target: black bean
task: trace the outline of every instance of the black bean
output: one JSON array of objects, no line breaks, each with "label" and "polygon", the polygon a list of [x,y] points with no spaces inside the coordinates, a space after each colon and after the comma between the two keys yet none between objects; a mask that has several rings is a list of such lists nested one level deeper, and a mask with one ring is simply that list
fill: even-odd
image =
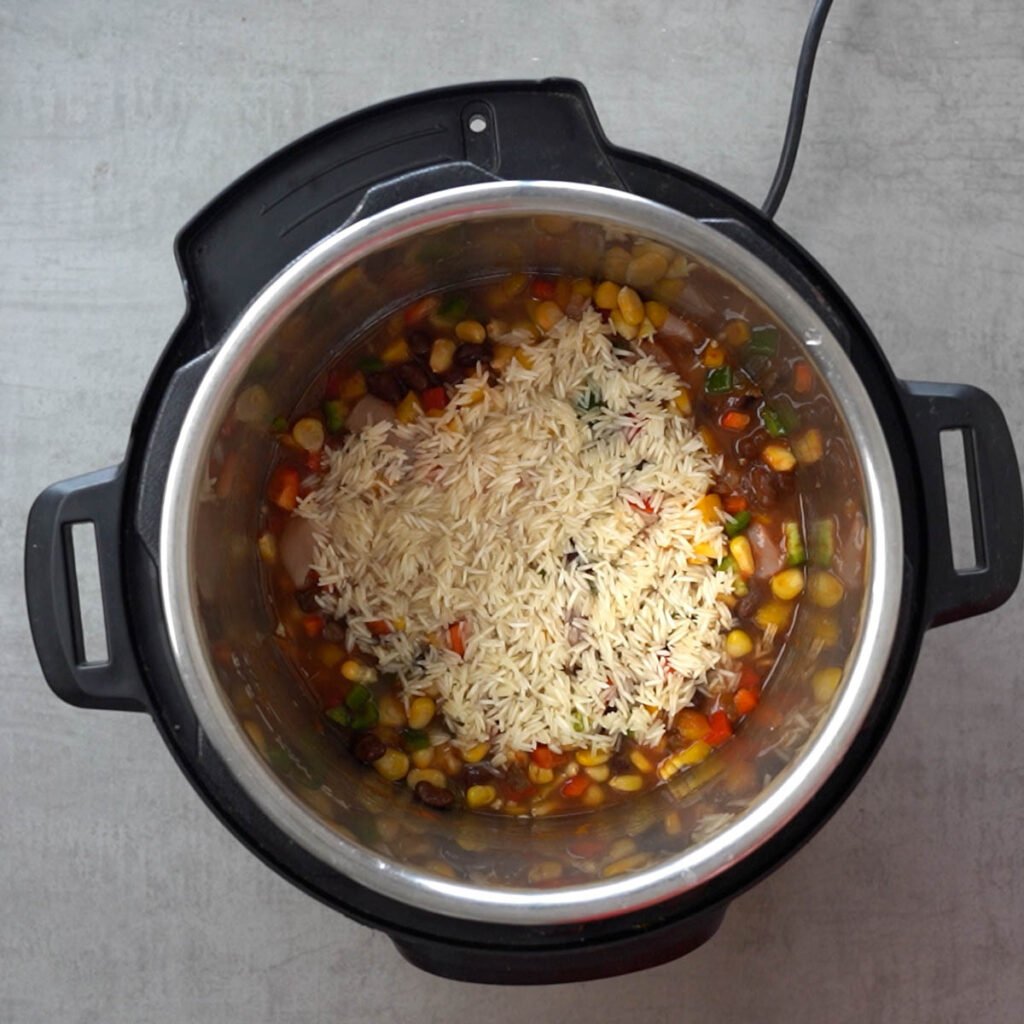
[{"label": "black bean", "polygon": [[414,362],[409,362],[398,367],[396,371],[399,378],[410,390],[420,392],[429,386],[429,380],[426,369]]},{"label": "black bean", "polygon": [[432,348],[433,340],[428,334],[422,331],[413,331],[408,334],[407,341],[410,348],[414,355],[421,356],[429,354]]},{"label": "black bean", "polygon": [[322,635],[324,640],[334,643],[344,643],[346,638],[346,632],[345,625],[341,622],[334,620],[329,620],[325,626]]},{"label": "black bean", "polygon": [[353,748],[353,754],[361,763],[369,765],[383,757],[387,748],[383,741],[372,733],[365,733],[359,737]]},{"label": "black bean", "polygon": [[481,362],[487,362],[491,355],[491,346],[488,342],[480,343],[467,342],[458,346],[454,355],[454,360],[457,365],[464,367],[472,367]]},{"label": "black bean", "polygon": [[758,428],[738,439],[735,445],[736,451],[740,458],[751,460],[756,458],[770,439],[770,435],[762,428]]},{"label": "black bean", "polygon": [[414,790],[416,797],[423,803],[435,809],[445,809],[451,806],[454,800],[454,795],[450,790],[436,786],[426,780],[418,782]]},{"label": "black bean", "polygon": [[393,404],[397,404],[403,397],[406,389],[404,389],[392,370],[384,370],[366,374],[366,382],[369,392],[379,398]]},{"label": "black bean", "polygon": [[467,786],[482,785],[493,783],[498,774],[493,768],[486,764],[475,763],[465,765],[462,772],[463,778]]},{"label": "black bean", "polygon": [[307,614],[317,612],[320,610],[317,602],[318,588],[317,587],[295,591],[296,602],[301,610]]}]

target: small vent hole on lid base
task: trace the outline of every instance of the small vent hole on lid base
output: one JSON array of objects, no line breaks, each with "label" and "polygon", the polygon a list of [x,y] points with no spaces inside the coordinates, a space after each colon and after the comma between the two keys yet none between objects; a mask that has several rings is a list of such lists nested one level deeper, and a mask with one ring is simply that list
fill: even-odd
[{"label": "small vent hole on lid base", "polygon": [[473,114],[469,119],[468,124],[469,130],[476,134],[484,133],[488,127],[488,119],[481,114]]}]

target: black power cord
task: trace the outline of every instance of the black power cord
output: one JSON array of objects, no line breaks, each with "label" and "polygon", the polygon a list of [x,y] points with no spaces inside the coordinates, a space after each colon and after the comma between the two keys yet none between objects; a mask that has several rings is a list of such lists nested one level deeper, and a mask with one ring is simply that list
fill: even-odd
[{"label": "black power cord", "polygon": [[809,90],[816,54],[824,26],[833,0],[816,0],[804,37],[798,62],[793,93],[783,146],[773,181],[761,208],[763,213],[770,218],[774,216],[785,194],[795,162],[801,137]]}]

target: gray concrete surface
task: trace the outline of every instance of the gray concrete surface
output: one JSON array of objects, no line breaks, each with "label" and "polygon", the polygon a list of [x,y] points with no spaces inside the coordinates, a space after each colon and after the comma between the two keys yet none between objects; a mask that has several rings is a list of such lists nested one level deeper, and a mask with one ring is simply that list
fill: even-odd
[{"label": "gray concrete surface", "polygon": [[[311,901],[262,866],[214,821],[182,778],[146,717],[73,710],[49,695],[36,664],[24,617],[21,578],[23,524],[30,501],[46,483],[119,460],[139,393],[183,306],[170,246],[175,231],[210,196],[261,157],[323,121],[392,95],[459,80],[563,74],[585,79],[611,139],[683,163],[759,201],[776,161],[795,60],[810,2],[742,0],[405,4],[397,0],[154,4],[125,0],[0,0],[0,586],[0,1022],[128,1024],[192,1021],[566,1021],[1017,1022],[1024,1004],[1024,770],[1021,593],[998,613],[929,634],[907,701],[883,751],[851,799],[805,850],[734,906],[718,939],[688,959],[642,974],[580,986],[506,992],[433,980],[401,962],[387,941]],[[800,162],[779,219],[849,290],[902,376],[973,382],[989,389],[1003,405],[1024,451],[1024,7],[1012,2],[838,0],[824,38]]]}]

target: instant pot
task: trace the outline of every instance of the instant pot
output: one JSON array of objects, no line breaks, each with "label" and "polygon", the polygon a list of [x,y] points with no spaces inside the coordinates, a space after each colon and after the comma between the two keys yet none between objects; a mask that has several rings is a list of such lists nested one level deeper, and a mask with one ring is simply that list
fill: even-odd
[{"label": "instant pot", "polygon": [[[25,587],[34,642],[47,682],[59,697],[78,706],[148,712],[194,789],[240,841],[293,884],[362,923],[387,932],[407,959],[438,975],[481,982],[540,983],[608,976],[660,963],[688,952],[714,934],[730,901],[782,862],[835,811],[867,766],[895,718],[926,628],[992,610],[1011,596],[1020,575],[1024,524],[1018,463],[1004,417],[991,397],[972,386],[898,381],[858,311],[811,256],[759,211],[712,182],[656,158],[618,148],[606,141],[582,85],[566,80],[471,85],[420,94],[347,116],[290,145],[240,178],[184,227],[175,245],[188,307],[145,389],[122,465],[53,485],[40,495],[29,514]],[[261,580],[255,541],[272,440],[269,430],[239,427],[232,415],[239,394],[259,383],[276,411],[290,411],[316,374],[376,321],[427,292],[520,270],[600,275],[620,241],[638,237],[712,271],[773,317],[819,375],[859,466],[837,483],[862,503],[867,527],[863,595],[839,689],[824,697],[808,684],[811,619],[799,620],[756,716],[707,763],[636,799],[584,817],[523,820],[413,808],[406,793],[338,756],[314,726],[317,713],[270,642],[274,622]],[[84,653],[71,530],[79,522],[95,527],[109,660],[90,664]],[[940,444],[944,430],[963,433],[977,565],[954,567]],[[743,760],[757,769],[756,791],[738,797],[719,784]],[[209,479],[211,461],[233,463],[231,484]],[[683,287],[675,297],[680,308],[701,300]],[[568,858],[575,882],[558,882]]]}]

